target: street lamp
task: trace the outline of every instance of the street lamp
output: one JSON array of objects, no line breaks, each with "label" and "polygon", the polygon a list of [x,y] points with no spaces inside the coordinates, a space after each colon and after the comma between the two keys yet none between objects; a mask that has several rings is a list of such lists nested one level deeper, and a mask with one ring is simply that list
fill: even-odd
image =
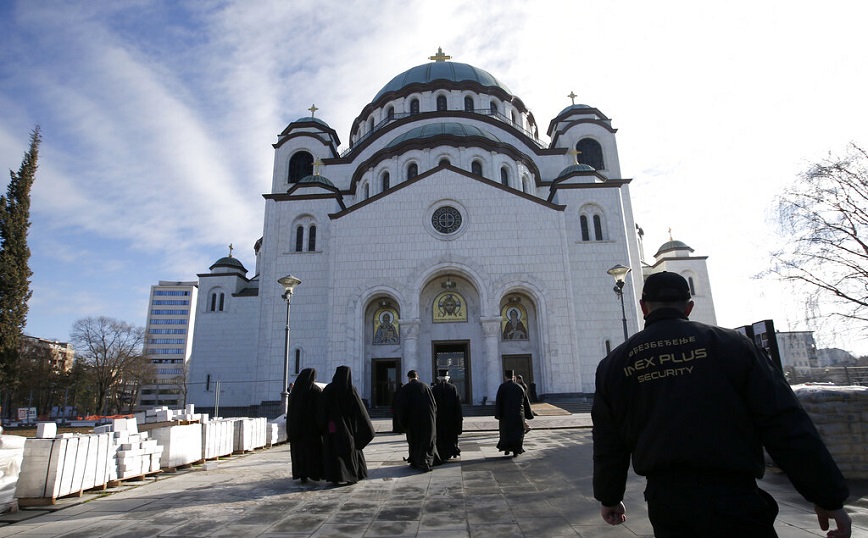
[{"label": "street lamp", "polygon": [[607,273],[613,277],[615,281],[614,291],[620,300],[622,312],[622,319],[624,336],[625,342],[628,338],[628,333],[625,308],[624,301],[623,290],[625,283],[625,276],[632,270],[628,267],[618,264],[608,270]]},{"label": "street lamp", "polygon": [[295,289],[302,281],[292,275],[288,275],[277,280],[283,286],[285,291],[282,297],[286,302],[285,348],[284,357],[283,387],[281,395],[282,408],[285,415],[288,411],[289,395],[288,388],[289,384],[290,338],[290,310],[291,298]]}]

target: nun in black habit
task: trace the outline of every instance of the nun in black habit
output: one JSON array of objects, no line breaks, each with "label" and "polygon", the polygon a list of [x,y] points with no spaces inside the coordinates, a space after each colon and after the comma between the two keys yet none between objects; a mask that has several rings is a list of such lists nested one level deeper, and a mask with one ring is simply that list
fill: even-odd
[{"label": "nun in black habit", "polygon": [[525,433],[525,419],[533,419],[533,415],[528,397],[523,388],[514,381],[514,372],[508,369],[505,373],[505,382],[501,384],[496,395],[495,410],[495,418],[499,420],[499,429],[500,437],[496,448],[509,456],[511,451],[515,457],[524,452],[523,447],[523,441]]},{"label": "nun in black habit", "polygon": [[441,464],[436,447],[436,416],[437,408],[431,388],[425,383],[418,380],[418,373],[412,369],[408,374],[408,383],[403,386],[397,395],[396,408],[399,425],[406,433],[406,437],[409,447],[409,456],[407,460],[411,466],[424,472],[430,471],[432,466]]},{"label": "nun in black habit", "polygon": [[301,371],[297,378],[289,395],[289,399],[286,428],[291,451],[292,479],[300,479],[302,483],[306,483],[310,480],[321,480],[323,476],[322,454],[323,448],[321,429],[317,421],[317,412],[322,389],[315,383],[316,369],[308,368]]},{"label": "nun in black habit", "polygon": [[330,384],[323,389],[318,414],[318,421],[323,433],[324,450],[323,455],[323,467],[325,479],[335,485],[343,482],[354,484],[359,480],[367,477],[368,473],[363,450],[373,439],[375,434],[372,422],[358,393],[351,381],[351,372],[349,366],[339,366],[336,371]]}]

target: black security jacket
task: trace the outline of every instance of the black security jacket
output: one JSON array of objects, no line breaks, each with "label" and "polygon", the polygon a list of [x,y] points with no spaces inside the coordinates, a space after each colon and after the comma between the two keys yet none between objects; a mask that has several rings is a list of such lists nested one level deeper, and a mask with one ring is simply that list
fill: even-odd
[{"label": "black security jacket", "polygon": [[594,496],[608,507],[622,501],[631,454],[634,471],[639,475],[674,474],[762,477],[764,470],[763,445],[805,499],[827,509],[839,509],[849,494],[844,479],[820,438],[818,432],[781,374],[763,351],[738,332],[691,321],[677,309],[659,309],[646,316],[645,328],[609,354],[598,366],[593,410],[594,470]]}]

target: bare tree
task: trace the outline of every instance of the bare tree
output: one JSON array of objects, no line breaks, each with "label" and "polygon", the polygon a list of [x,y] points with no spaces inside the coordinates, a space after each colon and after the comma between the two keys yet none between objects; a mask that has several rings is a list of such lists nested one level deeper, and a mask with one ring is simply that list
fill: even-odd
[{"label": "bare tree", "polygon": [[120,406],[118,390],[123,390],[124,379],[135,375],[140,363],[144,338],[144,328],[135,327],[125,322],[105,317],[89,317],[75,321],[70,336],[79,358],[90,366],[95,384],[97,406],[106,414],[110,406],[117,410]]},{"label": "bare tree", "polygon": [[868,326],[868,223],[868,152],[855,144],[850,144],[842,156],[831,156],[810,166],[797,181],[779,195],[776,206],[783,247],[772,253],[771,272],[807,291],[808,321],[817,321],[830,317],[862,331]]}]

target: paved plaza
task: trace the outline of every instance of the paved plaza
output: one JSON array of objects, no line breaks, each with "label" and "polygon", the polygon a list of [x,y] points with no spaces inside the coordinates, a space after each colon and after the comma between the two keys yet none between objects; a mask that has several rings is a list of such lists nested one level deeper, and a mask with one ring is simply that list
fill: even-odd
[{"label": "paved plaza", "polygon": [[[627,490],[628,523],[612,528],[599,518],[599,506],[592,496],[592,450],[589,414],[536,418],[526,440],[526,453],[514,458],[496,451],[496,422],[489,418],[473,417],[465,418],[465,433],[461,438],[462,458],[422,474],[406,466],[407,445],[403,435],[390,433],[391,421],[374,420],[379,435],[365,451],[370,478],[351,486],[334,487],[322,481],[304,485],[290,479],[289,446],[285,444],[200,465],[174,473],[161,473],[140,482],[128,482],[100,494],[86,493],[83,497],[62,499],[54,506],[24,509],[0,518],[0,536],[77,537],[188,537],[211,536],[240,537],[566,537],[651,537],[652,533],[642,494],[645,479],[631,475]],[[776,525],[780,538],[823,537],[810,506],[801,499],[783,475],[770,472],[761,484],[777,499],[781,511]],[[848,506],[854,518],[854,537],[868,537],[868,481],[851,483],[852,496]]]}]

